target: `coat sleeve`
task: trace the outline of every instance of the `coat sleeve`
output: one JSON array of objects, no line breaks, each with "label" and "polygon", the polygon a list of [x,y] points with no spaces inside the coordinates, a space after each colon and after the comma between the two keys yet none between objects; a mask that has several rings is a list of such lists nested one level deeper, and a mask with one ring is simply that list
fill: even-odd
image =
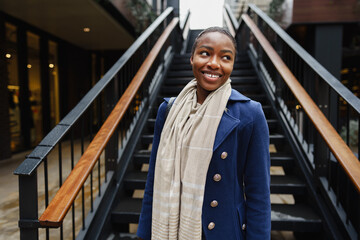
[{"label": "coat sleeve", "polygon": [[149,167],[145,189],[144,196],[142,203],[142,208],[140,216],[138,228],[137,232],[137,236],[141,238],[146,240],[150,240],[151,238],[152,211],[153,193],[154,174],[156,157],[162,130],[165,120],[165,115],[167,103],[163,102],[160,106],[157,114],[154,131],[154,135],[151,154],[149,163]]},{"label": "coat sleeve", "polygon": [[270,239],[271,233],[271,214],[270,191],[270,165],[269,142],[269,132],[267,123],[260,104],[256,102],[253,121],[252,130],[249,141],[245,167],[244,172],[244,180],[246,203],[246,239],[257,240],[255,239],[263,240]]}]

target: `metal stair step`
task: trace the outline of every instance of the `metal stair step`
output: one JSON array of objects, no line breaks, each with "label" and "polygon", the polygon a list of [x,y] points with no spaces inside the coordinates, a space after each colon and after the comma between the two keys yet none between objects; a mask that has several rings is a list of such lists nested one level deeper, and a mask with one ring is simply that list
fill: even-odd
[{"label": "metal stair step", "polygon": [[120,233],[119,235],[119,239],[117,240],[137,240],[139,239],[136,234],[126,233]]},{"label": "metal stair step", "polygon": [[122,198],[119,202],[115,209],[112,211],[111,215],[111,219],[113,223],[138,223],[142,205],[142,199],[138,199],[127,197],[129,198]]},{"label": "metal stair step", "polygon": [[320,232],[322,229],[322,222],[318,215],[314,211],[312,208],[307,205],[303,204],[288,205],[284,204],[272,204],[271,206],[272,210],[271,214],[272,230],[292,231],[307,232]]},{"label": "metal stair step", "polygon": [[273,114],[272,107],[269,105],[264,105],[263,103],[262,108],[264,113],[266,117],[267,118],[268,118]]},{"label": "metal stair step", "polygon": [[277,129],[278,125],[278,120],[276,119],[266,119],[267,121],[268,127],[270,131],[270,132],[276,129]]},{"label": "metal stair step", "polygon": [[147,126],[150,128],[154,128],[156,120],[155,118],[149,118],[147,121]]},{"label": "metal stair step", "polygon": [[270,144],[274,144],[278,145],[280,144],[284,144],[284,143],[286,140],[285,136],[281,134],[271,134],[271,132],[269,137],[270,139]]},{"label": "metal stair step", "polygon": [[271,165],[272,166],[277,166],[290,167],[294,166],[294,157],[286,153],[270,153]]},{"label": "metal stair step", "polygon": [[272,175],[271,178],[271,182],[270,186],[271,190],[271,193],[276,194],[297,194],[297,195],[306,193],[306,184],[296,176],[280,175]]},{"label": "metal stair step", "polygon": [[149,134],[145,134],[141,136],[141,143],[144,144],[151,144],[153,140],[153,135]]},{"label": "metal stair step", "polygon": [[147,178],[147,172],[134,171],[126,174],[124,181],[125,187],[127,189],[133,189],[131,190],[138,189],[145,189],[145,185]]},{"label": "metal stair step", "polygon": [[146,163],[149,163],[150,153],[151,155],[151,150],[143,149],[144,150],[140,150],[135,153],[133,157],[134,159],[134,163],[138,165]]}]

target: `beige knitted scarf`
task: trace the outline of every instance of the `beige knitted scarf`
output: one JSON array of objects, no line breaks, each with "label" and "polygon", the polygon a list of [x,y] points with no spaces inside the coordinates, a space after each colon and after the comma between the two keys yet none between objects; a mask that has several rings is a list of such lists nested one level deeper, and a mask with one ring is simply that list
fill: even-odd
[{"label": "beige knitted scarf", "polygon": [[231,93],[230,78],[220,87],[216,90],[210,93],[201,105],[197,103],[196,88],[197,83],[195,79],[186,85],[177,97],[168,115],[162,131],[156,160],[153,196],[152,227],[152,240],[162,239],[166,240],[175,239],[201,240],[202,226],[201,222],[202,208],[206,178],[209,165],[212,156],[215,137],[220,120],[222,116]]}]

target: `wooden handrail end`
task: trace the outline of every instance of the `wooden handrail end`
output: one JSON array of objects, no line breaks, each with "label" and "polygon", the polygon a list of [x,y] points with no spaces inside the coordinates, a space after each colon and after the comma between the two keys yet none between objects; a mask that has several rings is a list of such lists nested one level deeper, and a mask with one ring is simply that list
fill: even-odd
[{"label": "wooden handrail end", "polygon": [[48,228],[57,228],[61,227],[62,223],[62,221],[60,222],[56,222],[45,220],[41,220],[41,216],[39,219],[39,224],[40,222],[41,227]]}]

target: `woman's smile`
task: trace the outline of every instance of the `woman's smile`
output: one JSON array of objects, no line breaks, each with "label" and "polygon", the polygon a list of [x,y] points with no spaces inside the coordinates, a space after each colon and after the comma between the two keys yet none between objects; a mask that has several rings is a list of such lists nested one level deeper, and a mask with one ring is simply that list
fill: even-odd
[{"label": "woman's smile", "polygon": [[208,72],[203,72],[204,76],[210,80],[208,81],[215,81],[219,79],[219,78],[223,76],[220,74]]}]

